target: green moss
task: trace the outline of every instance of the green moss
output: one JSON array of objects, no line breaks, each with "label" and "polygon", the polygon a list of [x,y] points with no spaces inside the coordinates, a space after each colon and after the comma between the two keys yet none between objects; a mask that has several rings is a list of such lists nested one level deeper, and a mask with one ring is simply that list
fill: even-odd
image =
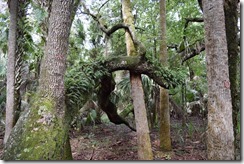
[{"label": "green moss", "polygon": [[61,118],[56,114],[55,107],[55,101],[50,98],[44,98],[38,95],[35,95],[31,104],[30,111],[25,112],[17,124],[6,145],[6,148],[4,152],[4,159],[7,160],[62,160],[71,158],[71,153],[67,156],[67,146],[68,130],[68,126],[64,123],[63,118]]}]

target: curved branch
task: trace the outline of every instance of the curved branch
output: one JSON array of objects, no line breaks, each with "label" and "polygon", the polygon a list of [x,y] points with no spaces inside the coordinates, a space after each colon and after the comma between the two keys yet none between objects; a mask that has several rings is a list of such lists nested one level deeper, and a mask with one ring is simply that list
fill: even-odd
[{"label": "curved branch", "polygon": [[115,32],[120,29],[128,29],[128,26],[123,23],[121,23],[116,25],[115,25],[111,28],[109,30],[105,30],[102,32],[104,32],[109,36]]},{"label": "curved branch", "polygon": [[136,131],[129,123],[120,116],[118,115],[116,106],[114,103],[113,104],[109,98],[111,93],[115,88],[115,82],[112,76],[112,74],[108,75],[104,75],[101,80],[101,86],[98,93],[98,104],[102,110],[106,113],[110,121],[114,123],[115,124],[124,124],[130,128],[131,130]]},{"label": "curved branch", "polygon": [[120,29],[123,29],[128,30],[129,33],[134,43],[138,53],[138,55],[144,56],[146,53],[146,49],[142,43],[137,40],[136,36],[130,26],[123,23],[118,24],[113,26],[113,27],[109,29],[101,22],[100,17],[96,15],[91,13],[86,7],[84,3],[82,3],[83,9],[84,7],[85,12],[81,12],[84,14],[86,14],[92,16],[92,17],[98,24],[100,29],[108,36],[112,35],[115,32]]},{"label": "curved branch", "polygon": [[113,57],[109,58],[103,63],[110,73],[115,71],[122,70],[128,70],[135,73],[144,74],[154,80],[157,84],[166,89],[168,89],[171,87],[175,87],[180,83],[180,79],[177,79],[174,74],[173,76],[172,70],[166,70],[163,66],[158,64],[152,63],[146,59],[141,56],[120,56],[116,57]]}]

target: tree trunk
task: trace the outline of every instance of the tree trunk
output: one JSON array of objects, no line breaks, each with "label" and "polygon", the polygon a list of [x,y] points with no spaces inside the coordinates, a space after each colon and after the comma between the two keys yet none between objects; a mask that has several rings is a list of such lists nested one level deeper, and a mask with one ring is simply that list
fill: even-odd
[{"label": "tree trunk", "polygon": [[26,30],[24,26],[20,26],[23,24],[25,24],[27,17],[26,18],[27,10],[28,10],[27,7],[29,3],[29,0],[19,0],[18,14],[17,21],[17,47],[16,54],[15,73],[15,106],[16,104],[15,110],[15,114],[14,125],[15,125],[20,116],[21,110],[21,103],[26,90],[26,82],[28,74],[29,73],[26,69],[26,67],[28,71],[28,65],[26,60],[24,63],[24,53],[26,45],[26,44],[27,43],[23,42],[23,38],[27,35]]},{"label": "tree trunk", "polygon": [[64,78],[66,57],[68,48],[68,41],[71,24],[72,0],[63,1],[61,0],[56,0],[52,2],[52,9],[50,14],[48,36],[43,60],[41,66],[41,71],[38,92],[32,97],[32,101],[30,105],[30,110],[26,110],[21,116],[13,130],[5,147],[4,154],[4,160],[63,160],[72,159],[68,137],[68,134],[70,118],[67,111],[66,112],[65,101]]},{"label": "tree trunk", "polygon": [[134,112],[135,116],[136,128],[137,132],[138,152],[138,156],[139,160],[152,160],[153,158],[153,156],[151,147],[151,143],[149,134],[149,130],[146,112],[145,103],[143,103],[144,101],[144,95],[141,80],[141,75],[130,73],[131,74],[130,78],[131,82],[131,95],[133,99]]},{"label": "tree trunk", "polygon": [[160,105],[160,88],[158,84],[157,86],[156,82],[153,89],[153,94],[154,106],[152,112],[152,126],[153,128],[158,126],[159,111]]},{"label": "tree trunk", "polygon": [[[172,150],[171,144],[170,127],[170,120],[169,101],[169,97],[168,90],[165,89],[161,87],[160,90],[160,111],[159,109],[160,117],[159,131],[160,141],[160,148],[165,151],[169,151]],[[160,28],[161,32],[160,45],[160,60],[162,63],[162,64],[166,66],[167,64],[167,52],[166,33],[166,1],[164,0],[160,0]]]},{"label": "tree trunk", "polygon": [[207,142],[207,154],[209,160],[234,160],[234,138],[233,133],[232,110],[231,97],[228,64],[228,51],[227,46],[225,26],[224,5],[224,1],[203,0],[203,6],[205,29],[206,56],[207,67],[208,89],[208,119]]},{"label": "tree trunk", "polygon": [[[153,157],[150,138],[149,133],[148,123],[146,113],[146,109],[144,99],[144,95],[142,85],[141,75],[139,74],[133,73],[131,70],[130,72],[131,90],[131,94],[133,101],[134,110],[135,116],[138,144],[138,156],[139,160],[151,160],[154,158]],[[134,25],[133,16],[131,10],[131,6],[130,0],[122,0],[122,10],[124,23],[130,25],[133,33],[135,33],[135,29]],[[129,56],[133,56],[137,55],[136,49],[134,44],[128,31],[126,31],[126,41],[127,55]]]},{"label": "tree trunk", "polygon": [[6,106],[6,119],[5,124],[6,122],[5,129],[4,143],[5,145],[7,141],[12,129],[14,125],[15,107],[16,107],[15,100],[15,93],[14,89],[15,81],[15,59],[17,44],[17,19],[18,5],[18,1],[10,0],[7,2],[9,3],[10,19],[9,31],[8,42],[8,52],[7,71],[7,87]]},{"label": "tree trunk", "polygon": [[240,107],[239,105],[240,97],[239,87],[237,81],[237,75],[238,73],[237,68],[238,70],[240,64],[238,54],[238,39],[237,35],[238,31],[237,23],[238,19],[238,12],[237,8],[238,4],[238,0],[234,0],[230,1],[231,0],[226,0],[225,3],[224,7],[225,15],[225,21],[226,33],[228,50],[228,54],[229,72],[230,84],[232,103],[233,112],[232,114],[233,120],[233,124],[235,140],[235,147],[238,147],[237,143],[236,138],[238,131],[237,125],[238,123],[238,115]]}]

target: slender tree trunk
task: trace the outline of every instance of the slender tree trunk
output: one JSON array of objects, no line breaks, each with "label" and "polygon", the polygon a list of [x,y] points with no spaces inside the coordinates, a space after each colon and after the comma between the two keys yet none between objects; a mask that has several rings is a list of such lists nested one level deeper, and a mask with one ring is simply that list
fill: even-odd
[{"label": "slender tree trunk", "polygon": [[144,101],[144,95],[142,87],[141,78],[141,76],[137,74],[131,73],[130,80],[131,78],[131,95],[133,99],[134,112],[135,116],[136,128],[137,132],[138,152],[138,156],[139,160],[152,160],[153,158],[152,150],[151,147],[151,143],[149,134],[149,130],[146,112],[145,103],[143,103]]},{"label": "slender tree trunk", "polygon": [[181,102],[182,118],[182,131],[183,141],[183,145],[185,145],[185,143],[187,128],[186,130],[187,116],[186,101],[186,79],[183,84],[181,86]]},{"label": "slender tree trunk", "polygon": [[26,43],[22,41],[26,34],[26,30],[24,26],[20,26],[23,25],[26,21],[27,7],[29,3],[29,0],[19,0],[18,14],[17,21],[17,48],[16,53],[15,72],[15,116],[14,125],[15,125],[20,115],[21,111],[21,102],[25,93],[26,87],[27,86],[22,84],[25,84],[26,80],[25,78],[28,76],[28,71],[24,71],[24,69],[28,68],[28,66],[27,62],[24,62],[24,54]]},{"label": "slender tree trunk", "polygon": [[5,124],[6,122],[5,130],[4,143],[5,145],[7,141],[12,129],[14,125],[15,107],[16,107],[15,100],[15,93],[14,89],[15,81],[15,59],[17,43],[17,21],[18,5],[18,1],[10,0],[8,2],[9,5],[10,17],[9,33],[8,40],[8,52],[7,71],[7,87],[6,106],[6,119]]},{"label": "slender tree trunk", "polygon": [[208,89],[208,119],[207,142],[207,154],[209,160],[234,160],[234,138],[233,133],[232,110],[231,97],[228,64],[228,51],[227,46],[225,24],[224,5],[224,1],[207,0],[203,0],[203,6],[205,29],[205,35],[206,55],[207,67]]},{"label": "slender tree trunk", "polygon": [[230,85],[232,101],[232,105],[233,111],[232,115],[233,119],[233,124],[235,140],[235,147],[238,147],[237,143],[236,138],[238,131],[237,125],[238,123],[238,114],[240,110],[240,106],[238,105],[240,100],[239,89],[238,85],[237,80],[238,69],[240,64],[238,54],[238,39],[237,35],[238,31],[237,23],[238,19],[238,12],[237,8],[238,4],[238,0],[225,0],[224,10],[225,12],[225,22],[226,32],[228,51],[228,57],[229,69]]},{"label": "slender tree trunk", "polygon": [[[164,89],[165,88],[160,87],[160,122],[159,127],[160,144],[160,148],[165,151],[169,151],[172,150],[171,144],[170,127],[170,120],[169,101],[169,97],[168,90]],[[166,66],[167,64],[167,51],[166,32],[166,1],[164,0],[160,0],[159,5],[160,3],[160,28],[161,32],[160,45],[160,60],[162,63],[162,64]]]},{"label": "slender tree trunk", "polygon": [[153,98],[154,104],[152,112],[152,126],[153,128],[157,126],[158,124],[159,111],[160,101],[160,90],[159,86],[155,83],[153,89]]},{"label": "slender tree trunk", "polygon": [[50,14],[48,36],[43,61],[42,59],[41,70],[38,91],[32,98],[32,101],[30,105],[30,110],[26,110],[21,116],[13,130],[5,147],[4,152],[4,160],[63,160],[72,159],[68,135],[70,118],[65,105],[64,75],[66,68],[65,66],[66,62],[66,57],[68,49],[68,42],[71,24],[72,2],[72,0],[56,0],[52,2],[52,9]]},{"label": "slender tree trunk", "polygon": [[[143,90],[142,85],[141,75],[130,72],[131,90],[131,94],[133,101],[136,125],[137,134],[138,150],[138,156],[139,160],[151,160],[154,158],[153,157],[150,138],[149,133],[148,123],[146,113],[146,109],[144,99],[144,94]],[[122,11],[123,15],[124,23],[130,25],[133,33],[135,33],[135,29],[134,25],[133,16],[131,11],[130,0],[122,0]],[[132,56],[137,55],[137,54],[134,43],[133,42],[130,35],[127,30],[126,35],[126,41],[127,55]]]}]

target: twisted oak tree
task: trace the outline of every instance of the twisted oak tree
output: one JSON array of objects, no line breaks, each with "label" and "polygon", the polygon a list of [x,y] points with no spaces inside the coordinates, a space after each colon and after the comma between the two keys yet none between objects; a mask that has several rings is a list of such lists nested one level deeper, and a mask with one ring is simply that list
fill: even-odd
[{"label": "twisted oak tree", "polygon": [[132,56],[124,56],[108,57],[101,61],[96,62],[97,65],[101,65],[106,68],[109,75],[105,75],[101,79],[101,83],[102,87],[100,89],[98,93],[99,101],[99,105],[103,111],[107,114],[110,121],[116,124],[123,124],[127,125],[131,130],[136,130],[130,126],[122,117],[118,115],[116,107],[109,99],[109,95],[114,89],[115,84],[111,74],[112,72],[120,70],[127,70],[138,75],[145,74],[152,79],[163,88],[168,89],[171,87],[174,87],[178,85],[182,82],[183,77],[178,75],[176,71],[169,70],[165,67],[159,62],[153,59],[153,58],[146,54],[146,49],[142,43],[137,40],[133,27],[125,23],[121,23],[114,26],[110,28],[106,27],[100,19],[99,14],[94,14],[89,11],[83,2],[82,4],[84,9],[85,10],[81,13],[89,15],[96,21],[100,29],[109,37],[118,30],[122,29],[127,31],[127,36],[131,38],[132,43],[135,47],[134,48],[134,52],[138,55]]}]

